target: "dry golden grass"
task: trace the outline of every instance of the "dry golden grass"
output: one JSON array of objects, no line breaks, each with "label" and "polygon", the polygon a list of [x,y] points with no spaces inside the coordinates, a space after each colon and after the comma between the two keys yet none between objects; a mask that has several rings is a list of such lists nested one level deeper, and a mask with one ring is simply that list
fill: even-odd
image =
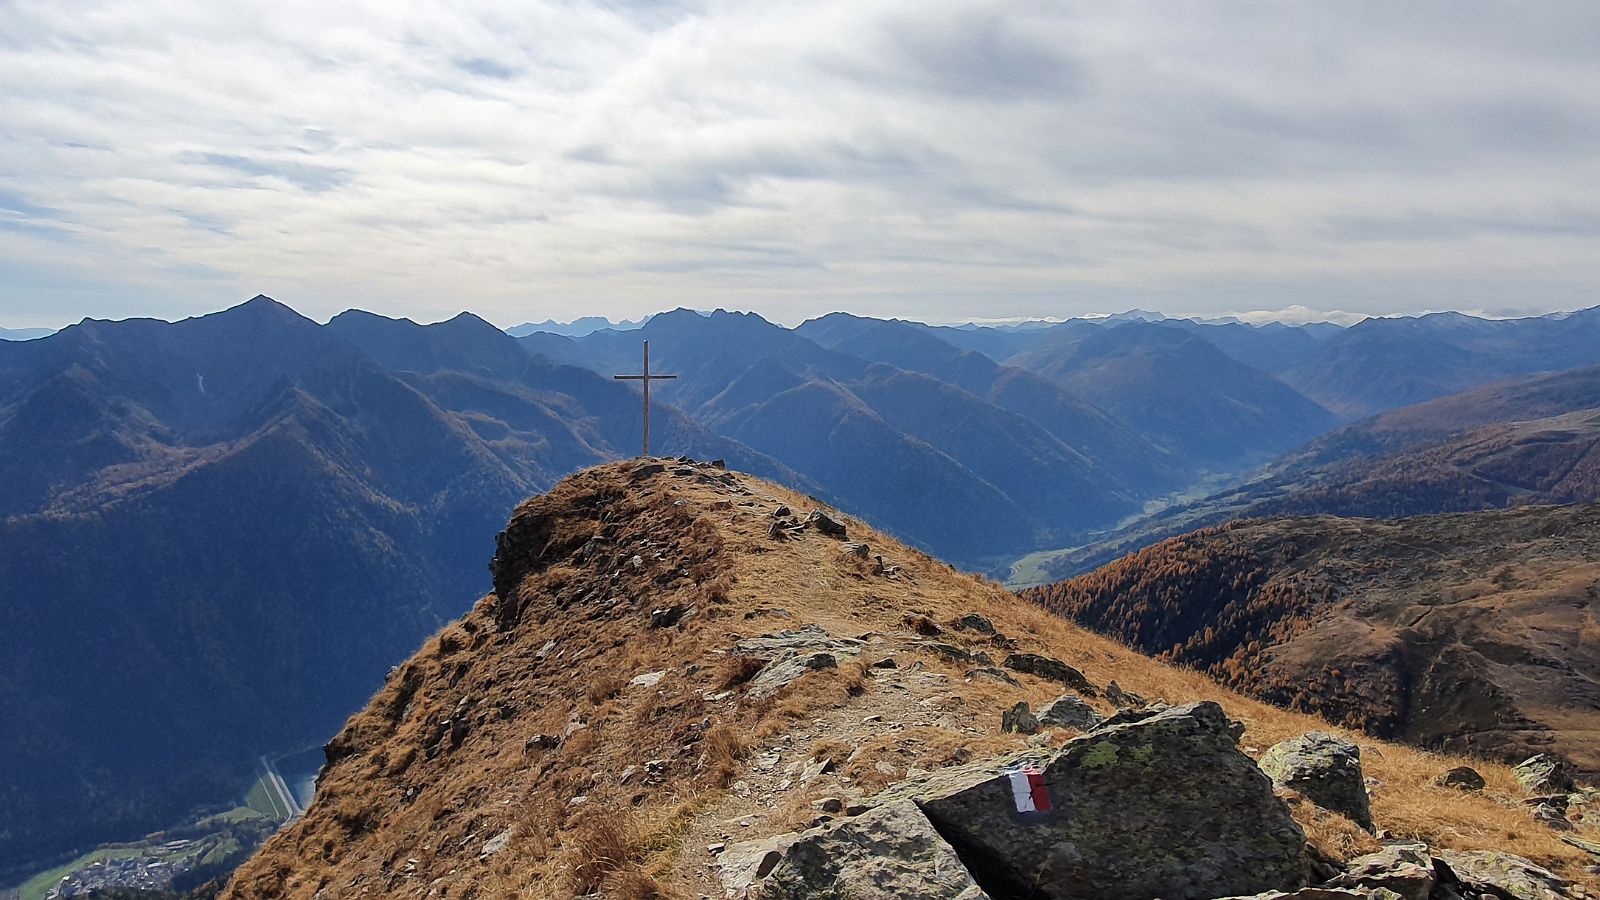
[{"label": "dry golden grass", "polygon": [[766,822],[766,827],[776,833],[800,831],[809,827],[818,819],[818,812],[811,802],[817,798],[811,791],[796,790],[787,794],[776,810],[769,815]]},{"label": "dry golden grass", "polygon": [[636,872],[641,836],[638,823],[631,814],[613,809],[587,809],[569,831],[564,856],[564,866],[568,874],[568,889],[575,895],[591,893],[614,877],[630,872]]},{"label": "dry golden grass", "polygon": [[744,737],[728,725],[718,724],[707,731],[701,742],[705,767],[713,782],[724,783],[740,770],[740,764],[748,752],[748,743]]},{"label": "dry golden grass", "polygon": [[613,873],[601,885],[605,896],[614,900],[664,900],[668,895],[654,877],[634,868]]},{"label": "dry golden grass", "polygon": [[818,761],[825,761],[837,766],[842,764],[848,759],[854,748],[842,741],[834,739],[822,739],[812,745],[809,752],[811,759]]},{"label": "dry golden grass", "polygon": [[1322,810],[1292,791],[1279,792],[1288,804],[1294,816],[1305,831],[1308,842],[1319,850],[1322,855],[1340,863],[1365,854],[1378,851],[1382,846],[1374,837],[1345,816]]},{"label": "dry golden grass", "polygon": [[865,693],[869,687],[870,663],[866,660],[858,658],[839,666],[839,681],[845,693],[851,696],[859,696]]},{"label": "dry golden grass", "polygon": [[[1506,767],[1473,762],[1490,783],[1480,796],[1436,787],[1435,776],[1464,760],[1385,743],[1232,694],[1198,673],[1167,667],[1023,603],[991,582],[965,575],[847,519],[851,536],[905,569],[899,577],[876,576],[831,540],[811,533],[779,544],[765,536],[769,510],[782,502],[803,515],[816,503],[746,477],[755,506],[719,487],[665,476],[634,483],[627,462],[581,473],[518,511],[551,522],[550,545],[569,555],[595,536],[605,536],[605,552],[591,565],[563,561],[523,577],[516,625],[497,626],[498,601],[490,596],[407,662],[335,740],[321,795],[303,820],[278,835],[236,875],[226,897],[305,899],[361,893],[408,895],[448,873],[452,898],[566,897],[580,888],[626,898],[697,896],[716,884],[706,844],[725,839],[728,819],[755,814],[756,825],[734,828],[731,839],[753,838],[805,825],[817,814],[810,802],[849,778],[849,792],[867,795],[917,768],[929,770],[1026,746],[1026,738],[998,733],[999,711],[1021,699],[1039,707],[1062,693],[1059,686],[1021,675],[1021,686],[963,677],[968,666],[912,649],[908,615],[944,630],[938,639],[1004,656],[981,636],[947,628],[962,613],[981,613],[1024,650],[1061,658],[1101,685],[1114,678],[1127,690],[1176,703],[1212,698],[1247,725],[1242,745],[1256,749],[1315,728],[1340,733],[1362,745],[1378,827],[1445,847],[1498,849],[1524,855],[1581,882],[1586,858],[1529,817]],[[774,698],[707,701],[703,696],[746,684],[757,669],[727,652],[737,639],[812,623],[840,636],[887,634],[856,662],[806,675]],[[756,774],[752,760],[786,744],[791,751],[835,760],[836,774],[778,793],[774,808],[756,808],[726,787],[738,780],[776,782],[784,773]],[[1322,852],[1341,859],[1371,848],[1371,838],[1302,802],[1294,812]],[[920,661],[921,695],[888,689],[868,663],[892,654],[904,668]],[[472,725],[459,747],[427,743],[440,722],[461,714]],[[675,603],[700,608],[675,628],[650,629],[649,609]],[[668,673],[654,689],[627,687],[628,678],[653,669]],[[508,849],[480,859],[485,840],[514,827]],[[643,570],[608,563],[635,553],[652,560]],[[555,747],[527,743],[542,734],[562,738]],[[885,725],[874,732],[862,722],[876,715]],[[788,619],[760,612],[774,607],[790,610]]]}]

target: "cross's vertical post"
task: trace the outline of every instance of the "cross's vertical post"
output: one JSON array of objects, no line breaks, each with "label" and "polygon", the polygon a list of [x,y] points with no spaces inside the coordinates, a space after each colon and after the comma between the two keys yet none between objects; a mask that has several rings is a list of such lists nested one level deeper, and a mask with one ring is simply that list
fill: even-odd
[{"label": "cross's vertical post", "polygon": [[649,366],[649,352],[648,341],[644,341],[643,352],[643,364],[642,375],[614,375],[615,380],[637,380],[642,382],[643,406],[643,446],[642,455],[646,457],[650,456],[649,441],[649,421],[650,409],[649,405],[650,383],[655,380],[666,380],[677,379],[677,375],[652,375]]}]

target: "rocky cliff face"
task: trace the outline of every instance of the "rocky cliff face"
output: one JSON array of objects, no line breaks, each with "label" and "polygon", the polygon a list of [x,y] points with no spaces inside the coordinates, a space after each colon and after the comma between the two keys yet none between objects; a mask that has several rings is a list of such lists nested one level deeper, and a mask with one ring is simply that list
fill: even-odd
[{"label": "rocky cliff face", "polygon": [[[427,643],[329,745],[315,805],[238,871],[228,897],[689,897],[1210,898],[1281,891],[1304,897],[1431,898],[1576,896],[1589,856],[1521,802],[1526,791],[1503,766],[1478,765],[1484,784],[1471,792],[1435,780],[1466,760],[1435,757],[1342,731],[1267,754],[1266,749],[1312,730],[1316,721],[1231,694],[1202,676],[1165,667],[888,540],[865,525],[803,497],[711,464],[649,459],[588,470],[520,506],[496,546],[493,593]],[[1569,837],[1581,840],[1587,793],[1562,795]],[[1256,758],[1294,758],[1294,774],[1265,774]],[[1343,806],[1359,790],[1371,823]],[[1382,839],[1412,841],[1403,852],[1378,843]]]}]

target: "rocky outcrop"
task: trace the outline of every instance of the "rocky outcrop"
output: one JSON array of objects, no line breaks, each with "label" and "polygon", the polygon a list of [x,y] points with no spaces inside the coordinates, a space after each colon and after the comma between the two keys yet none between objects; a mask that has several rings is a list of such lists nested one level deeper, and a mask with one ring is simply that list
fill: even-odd
[{"label": "rocky outcrop", "polygon": [[[1059,751],[1035,750],[949,769],[917,782],[902,783],[879,795],[883,803],[912,798],[956,850],[982,885],[995,895],[1116,900],[1209,898],[1303,887],[1307,879],[1303,834],[1256,765],[1237,748],[1229,720],[1215,703],[1205,702],[1158,711],[1140,721],[1101,728],[1067,742]],[[1037,811],[1019,812],[1019,787],[1011,774],[1026,765],[1037,767],[1039,783],[1027,800]]]},{"label": "rocky outcrop", "polygon": [[[941,770],[891,786],[858,810],[833,806],[851,817],[794,835],[729,847],[721,869],[729,896],[829,900],[900,897],[1137,900],[1150,897],[1192,900],[1568,900],[1584,896],[1554,874],[1523,858],[1495,851],[1435,851],[1420,843],[1395,843],[1339,866],[1311,860],[1303,833],[1273,789],[1273,780],[1237,748],[1237,727],[1214,702],[1126,711],[1054,750],[1044,746]],[[1276,745],[1265,755],[1280,783],[1354,818],[1365,808],[1349,791],[1361,778],[1358,748],[1331,735],[1315,732]],[[1055,703],[1076,713],[1092,708],[1070,694]],[[1008,720],[1028,713],[1020,702],[1007,713]]]},{"label": "rocky outcrop", "polygon": [[1033,653],[1011,653],[1004,662],[1005,668],[1058,682],[1084,695],[1092,697],[1099,695],[1098,689],[1081,671],[1057,659]]},{"label": "rocky outcrop", "polygon": [[1149,705],[1149,701],[1135,692],[1124,690],[1114,678],[1108,684],[1105,691],[1106,698],[1118,709],[1134,709],[1143,708]]},{"label": "rocky outcrop", "polygon": [[1550,754],[1538,754],[1524,760],[1513,768],[1513,773],[1520,785],[1531,794],[1544,796],[1570,793],[1576,788],[1572,776],[1565,762],[1560,758]]},{"label": "rocky outcrop", "polygon": [[856,658],[866,645],[858,639],[834,637],[819,626],[808,625],[800,629],[785,631],[738,641],[734,648],[735,653],[765,660],[765,664],[750,682],[748,695],[757,699],[772,695],[808,672],[837,667],[841,663]]},{"label": "rocky outcrop", "polygon": [[1426,846],[1421,844],[1395,844],[1375,853],[1356,858],[1346,864],[1344,873],[1327,882],[1324,886],[1361,890],[1384,889],[1395,893],[1405,900],[1428,900],[1437,881],[1435,866]]},{"label": "rocky outcrop", "polygon": [[921,641],[914,645],[915,649],[926,651],[937,655],[956,663],[971,664],[986,666],[993,666],[994,660],[986,652],[979,650],[975,652],[953,644],[937,641]]},{"label": "rocky outcrop", "polygon": [[1033,714],[1028,703],[1024,701],[1020,701],[1003,712],[1001,719],[1001,731],[1005,733],[1017,733],[1027,735],[1035,734],[1041,730],[1040,720]]},{"label": "rocky outcrop", "polygon": [[815,509],[809,514],[805,522],[809,526],[815,529],[822,534],[842,539],[847,536],[847,530],[845,525],[837,519],[820,509]]},{"label": "rocky outcrop", "polygon": [[1570,831],[1574,827],[1567,815],[1569,807],[1569,795],[1557,794],[1532,798],[1524,801],[1531,808],[1533,818],[1545,826],[1558,831]]},{"label": "rocky outcrop", "polygon": [[914,803],[904,800],[875,808],[855,818],[803,833],[790,847],[762,887],[761,896],[773,900],[819,900],[823,898],[850,898],[856,900],[927,898],[934,900],[986,900],[987,896],[954,851]]},{"label": "rocky outcrop", "polygon": [[1043,726],[1071,728],[1080,731],[1087,731],[1099,725],[1104,721],[1102,716],[1084,701],[1072,695],[1063,695],[1042,709],[1038,714],[1038,720]]},{"label": "rocky outcrop", "polygon": [[979,679],[984,679],[1004,683],[1014,687],[1021,687],[1021,683],[1009,673],[1003,669],[992,666],[979,666],[964,672],[964,678],[968,680]]},{"label": "rocky outcrop", "polygon": [[968,613],[963,615],[953,623],[953,627],[958,630],[969,630],[984,635],[996,635],[996,630],[990,619],[975,613]]},{"label": "rocky outcrop", "polygon": [[1523,858],[1501,852],[1483,851],[1469,852],[1433,851],[1421,843],[1392,844],[1381,851],[1349,861],[1343,873],[1321,884],[1291,892],[1269,892],[1222,900],[1464,900],[1560,900],[1583,895],[1570,889],[1562,879]]},{"label": "rocky outcrop", "polygon": [[1277,786],[1297,791],[1318,806],[1344,815],[1368,831],[1374,830],[1361,762],[1359,748],[1354,744],[1324,732],[1310,732],[1272,746],[1261,758],[1260,767]]},{"label": "rocky outcrop", "polygon": [[1439,850],[1433,852],[1434,859],[1446,867],[1452,876],[1475,893],[1515,900],[1561,900],[1569,896],[1568,884],[1556,875],[1524,858],[1497,851],[1478,851],[1460,852]]}]

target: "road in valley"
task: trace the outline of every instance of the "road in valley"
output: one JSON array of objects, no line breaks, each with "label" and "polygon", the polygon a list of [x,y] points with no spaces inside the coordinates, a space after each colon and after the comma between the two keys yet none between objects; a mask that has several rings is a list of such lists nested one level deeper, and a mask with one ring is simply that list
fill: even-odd
[{"label": "road in valley", "polygon": [[287,811],[285,822],[291,822],[303,815],[304,810],[298,803],[286,782],[278,772],[274,764],[265,755],[259,758],[264,770],[267,789],[277,798],[273,801]]}]

